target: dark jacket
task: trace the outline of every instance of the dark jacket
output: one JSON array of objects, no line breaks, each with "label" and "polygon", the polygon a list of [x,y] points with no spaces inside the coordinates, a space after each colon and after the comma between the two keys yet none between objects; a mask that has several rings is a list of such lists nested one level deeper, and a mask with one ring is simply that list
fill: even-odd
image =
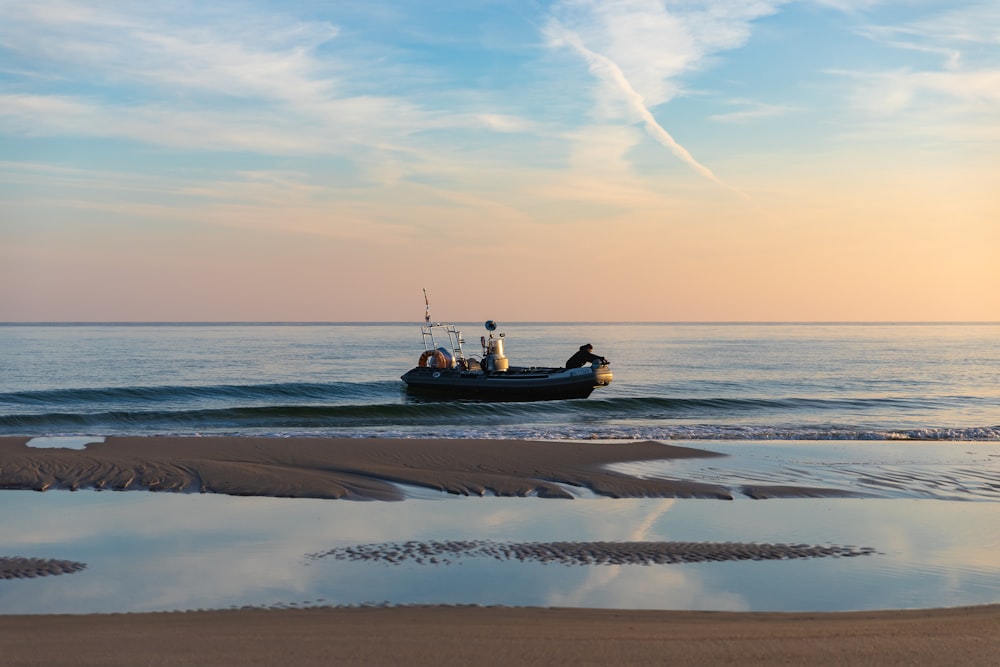
[{"label": "dark jacket", "polygon": [[566,361],[565,367],[569,369],[581,367],[586,363],[599,361],[604,363],[604,358],[591,352],[586,345],[582,347]]}]

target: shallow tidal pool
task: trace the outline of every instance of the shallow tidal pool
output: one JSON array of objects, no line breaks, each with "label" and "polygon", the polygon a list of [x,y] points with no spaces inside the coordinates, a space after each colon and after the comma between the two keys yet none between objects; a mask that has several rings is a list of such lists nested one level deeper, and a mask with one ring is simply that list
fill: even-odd
[{"label": "shallow tidal pool", "polygon": [[[744,500],[617,499],[459,498],[429,494],[394,503],[258,498],[138,492],[0,491],[0,557],[51,558],[86,563],[84,570],[56,576],[0,580],[0,613],[72,613],[377,604],[447,604],[713,610],[828,611],[953,606],[1000,602],[1000,503],[901,498]],[[570,559],[503,558],[473,550],[418,559],[344,558],[345,550],[391,551],[406,543],[419,550],[422,545],[455,541],[540,546],[555,542],[610,542],[627,552],[629,543],[730,543],[831,546],[852,549],[853,557],[826,556],[773,560],[734,560],[649,564],[588,564]]]}]

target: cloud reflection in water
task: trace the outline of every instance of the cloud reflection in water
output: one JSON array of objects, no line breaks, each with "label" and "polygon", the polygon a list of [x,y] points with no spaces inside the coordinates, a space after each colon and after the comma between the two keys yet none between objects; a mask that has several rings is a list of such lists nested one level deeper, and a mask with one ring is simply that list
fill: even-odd
[{"label": "cloud reflection in water", "polygon": [[[885,500],[806,499],[758,501],[576,499],[564,501],[523,498],[457,498],[370,503],[126,492],[35,492],[2,491],[0,552],[6,555],[68,559],[85,562],[88,569],[68,576],[0,582],[0,613],[105,612],[309,604],[480,604],[682,609],[831,610],[960,605],[1000,601],[1000,535],[983,527],[998,525],[1000,504],[899,499]],[[355,544],[408,541],[478,540],[528,542],[565,541],[729,541],[856,545],[874,547],[880,554],[864,558],[823,558],[798,561],[576,566],[464,558],[450,565],[406,564],[390,567],[374,563],[308,559],[307,555]]]}]

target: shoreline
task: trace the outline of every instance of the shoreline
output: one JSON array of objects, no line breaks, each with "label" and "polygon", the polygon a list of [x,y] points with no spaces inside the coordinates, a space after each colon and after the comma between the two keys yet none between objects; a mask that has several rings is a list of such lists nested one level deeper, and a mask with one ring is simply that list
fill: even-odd
[{"label": "shoreline", "polygon": [[39,615],[3,616],[0,625],[0,649],[9,667],[91,665],[108,667],[210,664],[216,666],[292,664],[302,667],[336,664],[480,665],[537,664],[561,665],[612,664],[650,665],[663,664],[809,664],[821,667],[847,664],[912,665],[993,665],[1000,652],[1000,605],[890,611],[808,613],[660,611],[492,607],[377,607],[207,611],[94,615]]}]

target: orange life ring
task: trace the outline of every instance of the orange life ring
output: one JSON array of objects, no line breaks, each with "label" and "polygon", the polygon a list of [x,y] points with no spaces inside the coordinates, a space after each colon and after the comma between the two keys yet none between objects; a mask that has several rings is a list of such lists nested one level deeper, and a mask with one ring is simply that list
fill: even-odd
[{"label": "orange life ring", "polygon": [[433,358],[433,362],[432,366],[436,368],[447,368],[447,361],[444,354],[439,350],[426,350],[420,357],[418,363],[419,367],[427,367],[429,359]]}]

